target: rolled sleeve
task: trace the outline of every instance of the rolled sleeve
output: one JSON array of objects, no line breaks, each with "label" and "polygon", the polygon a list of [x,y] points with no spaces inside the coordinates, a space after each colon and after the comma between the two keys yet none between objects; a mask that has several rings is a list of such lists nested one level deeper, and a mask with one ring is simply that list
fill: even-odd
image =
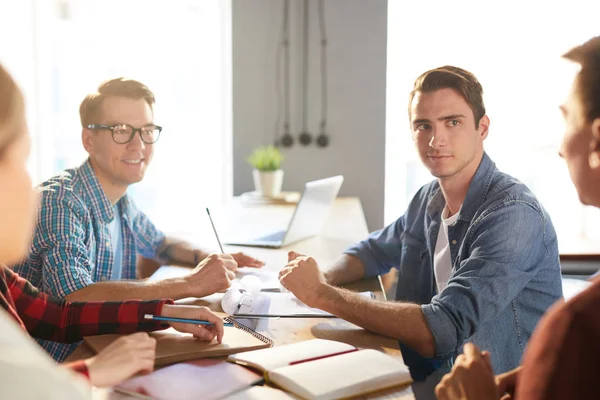
[{"label": "rolled sleeve", "polygon": [[390,271],[390,269],[399,266],[402,252],[402,236],[404,229],[404,215],[393,223],[382,229],[371,233],[368,238],[350,247],[344,251],[344,254],[352,255],[360,259],[364,266],[365,277],[373,277],[378,275],[382,275]]},{"label": "rolled sleeve", "polygon": [[423,312],[427,323],[434,338],[435,345],[436,357],[443,357],[455,351],[460,345],[458,345],[460,335],[451,318],[451,314],[450,310],[446,310],[442,302],[432,302],[432,303],[421,306]]},{"label": "rolled sleeve", "polygon": [[541,213],[525,203],[513,202],[481,216],[473,224],[473,231],[465,240],[470,249],[470,256],[461,262],[457,270],[453,272],[446,288],[432,299],[430,303],[421,306],[426,320],[435,340],[436,356],[443,357],[456,351],[465,341],[476,333],[480,325],[498,316],[517,296],[530,281],[540,266],[544,265],[543,261],[550,253],[545,243],[544,218]]}]

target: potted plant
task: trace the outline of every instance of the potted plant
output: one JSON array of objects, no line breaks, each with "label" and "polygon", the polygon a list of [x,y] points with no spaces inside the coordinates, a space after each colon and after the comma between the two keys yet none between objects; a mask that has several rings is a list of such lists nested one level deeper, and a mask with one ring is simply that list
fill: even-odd
[{"label": "potted plant", "polygon": [[271,146],[265,146],[254,149],[247,161],[254,167],[253,174],[254,185],[257,191],[266,197],[277,197],[281,192],[284,171],[280,169],[283,157],[278,148]]}]

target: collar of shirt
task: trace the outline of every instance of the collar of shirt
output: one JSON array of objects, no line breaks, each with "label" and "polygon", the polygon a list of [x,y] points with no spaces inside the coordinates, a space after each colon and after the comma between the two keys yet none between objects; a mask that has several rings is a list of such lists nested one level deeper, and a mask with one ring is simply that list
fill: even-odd
[{"label": "collar of shirt", "polygon": [[[492,180],[497,170],[495,163],[491,160],[485,151],[483,157],[474,176],[460,211],[458,220],[470,222],[478,209],[487,196]],[[432,190],[427,205],[427,213],[431,219],[435,219],[438,214],[441,214],[446,204],[443,194],[439,186],[439,183],[435,182],[435,186]]]},{"label": "collar of shirt", "polygon": [[[114,218],[114,208],[104,191],[94,171],[88,158],[80,167],[74,170],[73,182],[73,186],[83,200],[89,207],[90,212],[93,213],[95,218],[106,224],[112,222]],[[117,203],[121,212],[122,222],[129,224],[133,220],[133,216],[131,215],[134,211],[130,206],[129,194],[125,194]]]}]

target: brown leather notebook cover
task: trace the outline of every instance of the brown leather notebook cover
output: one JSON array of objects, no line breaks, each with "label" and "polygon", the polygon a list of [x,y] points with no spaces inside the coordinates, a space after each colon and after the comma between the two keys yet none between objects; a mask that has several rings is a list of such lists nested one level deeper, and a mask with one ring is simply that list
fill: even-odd
[{"label": "brown leather notebook cover", "polygon": [[[162,366],[195,359],[226,356],[232,354],[274,346],[272,340],[235,321],[225,318],[226,322],[233,322],[235,327],[225,327],[222,344],[217,343],[215,339],[208,343],[196,339],[191,335],[178,332],[171,328],[165,330],[148,333],[157,340],[155,366]],[[120,336],[118,333],[109,335],[84,337],[85,343],[96,353],[100,352]]]}]

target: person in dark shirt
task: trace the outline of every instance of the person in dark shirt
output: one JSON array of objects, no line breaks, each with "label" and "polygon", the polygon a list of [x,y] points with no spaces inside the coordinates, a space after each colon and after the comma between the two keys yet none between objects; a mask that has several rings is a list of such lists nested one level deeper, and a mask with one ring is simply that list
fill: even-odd
[{"label": "person in dark shirt", "polygon": [[[568,399],[598,399],[597,381],[600,376],[600,319],[597,314],[600,307],[600,282],[595,278],[591,286],[568,302],[559,301],[549,311],[540,322],[533,335],[526,350],[521,367],[507,373],[494,377],[489,353],[480,351],[475,345],[468,343],[464,348],[464,353],[458,357],[451,372],[445,376],[436,388],[436,394],[439,400],[498,399],[539,400]],[[563,57],[579,66],[568,97],[564,104],[560,107],[566,123],[566,129],[559,155],[565,159],[582,204],[600,207],[600,35],[567,52]]]}]

